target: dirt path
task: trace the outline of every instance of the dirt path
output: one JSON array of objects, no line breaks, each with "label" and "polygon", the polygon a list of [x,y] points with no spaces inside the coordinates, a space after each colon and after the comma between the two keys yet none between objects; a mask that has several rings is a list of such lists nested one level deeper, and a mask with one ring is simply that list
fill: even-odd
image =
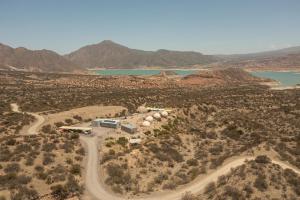
[{"label": "dirt path", "polygon": [[[86,187],[89,193],[95,198],[92,199],[105,200],[125,200],[126,198],[117,195],[106,190],[104,186],[99,179],[99,163],[98,140],[98,136],[93,137],[85,136],[81,136],[80,140],[85,144],[87,153],[85,172],[85,181]],[[210,173],[205,177],[189,184],[175,191],[171,191],[159,193],[149,196],[133,198],[136,200],[180,200],[185,192],[200,193],[205,187],[209,183],[217,180],[219,176],[229,173],[231,169],[237,167],[241,165],[247,160],[253,160],[255,157],[240,157],[242,158],[237,158],[227,163],[214,171]],[[38,129],[43,122],[45,121],[43,117],[35,113],[27,113],[34,116],[36,120],[29,128],[27,132],[29,135],[38,133]],[[273,163],[280,165],[284,169],[291,169],[300,175],[300,170],[292,166],[281,161],[276,160],[272,160]],[[14,103],[11,106],[13,112],[20,112],[18,105]],[[107,132],[102,132],[103,136]]]},{"label": "dirt path", "polygon": [[[30,125],[27,131],[26,130],[26,135],[33,135],[38,134],[38,130],[42,124],[43,124],[45,120],[42,116],[35,113],[26,112],[28,113],[26,114],[29,114],[35,117],[36,120],[35,121],[32,125],[31,123]],[[21,113],[21,112],[18,105],[16,103],[12,103],[11,106],[12,111],[14,112]]]},{"label": "dirt path", "polygon": [[[108,191],[105,188],[99,180],[99,165],[99,161],[97,143],[97,137],[81,137],[82,141],[86,144],[87,152],[86,177],[86,185],[87,189],[92,196],[96,199],[101,200],[125,200],[126,198],[119,196]],[[131,198],[137,200],[180,200],[185,192],[191,192],[195,194],[203,191],[207,184],[213,181],[217,181],[218,177],[225,174],[229,173],[231,169],[239,166],[243,164],[247,160],[252,160],[256,157],[240,157],[242,158],[237,158],[227,163],[214,171],[210,173],[205,177],[175,191],[171,191],[159,193],[148,196]],[[284,169],[288,168],[293,170],[300,175],[300,170],[281,161],[273,160],[272,159],[272,163],[280,165]]]}]

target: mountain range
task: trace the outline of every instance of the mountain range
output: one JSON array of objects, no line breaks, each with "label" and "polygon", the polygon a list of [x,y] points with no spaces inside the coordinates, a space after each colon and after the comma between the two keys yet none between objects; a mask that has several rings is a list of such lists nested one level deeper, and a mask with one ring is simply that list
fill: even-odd
[{"label": "mountain range", "polygon": [[47,50],[30,50],[23,47],[13,48],[0,43],[0,69],[32,71],[51,72],[81,72],[91,68],[112,68],[119,69],[157,67],[165,68],[204,67],[238,67],[242,68],[249,67],[264,67],[271,66],[289,68],[289,67],[300,68],[300,47],[294,47],[273,51],[248,54],[222,55],[205,55],[199,52],[187,51],[172,51],[168,50],[146,51],[129,48],[109,40],[105,40],[97,44],[88,45],[66,55],[60,55],[53,51]]}]

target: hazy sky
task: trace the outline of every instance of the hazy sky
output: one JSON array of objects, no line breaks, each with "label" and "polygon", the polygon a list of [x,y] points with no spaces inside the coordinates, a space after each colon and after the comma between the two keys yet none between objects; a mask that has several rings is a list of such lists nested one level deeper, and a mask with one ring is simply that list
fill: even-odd
[{"label": "hazy sky", "polygon": [[112,40],[132,48],[147,50],[167,49],[180,50],[192,50],[210,54],[223,54],[253,52],[300,45],[300,0],[175,0],[56,0],[0,0],[0,42],[15,47],[22,46],[32,49],[49,49],[62,53],[67,53],[85,45],[99,42],[106,39]]}]

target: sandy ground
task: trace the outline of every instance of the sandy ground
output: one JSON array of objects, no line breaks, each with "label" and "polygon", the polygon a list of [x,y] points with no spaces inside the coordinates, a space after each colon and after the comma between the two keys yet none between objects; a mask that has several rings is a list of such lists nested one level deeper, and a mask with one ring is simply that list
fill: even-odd
[{"label": "sandy ground", "polygon": [[45,122],[43,125],[47,124],[51,124],[52,125],[57,122],[64,122],[65,119],[72,119],[73,121],[73,116],[77,115],[82,117],[84,119],[92,119],[110,116],[114,116],[116,113],[120,113],[123,109],[128,110],[124,107],[120,106],[89,106],[85,107],[72,109],[71,110],[58,113],[50,114],[42,116],[45,118]]}]

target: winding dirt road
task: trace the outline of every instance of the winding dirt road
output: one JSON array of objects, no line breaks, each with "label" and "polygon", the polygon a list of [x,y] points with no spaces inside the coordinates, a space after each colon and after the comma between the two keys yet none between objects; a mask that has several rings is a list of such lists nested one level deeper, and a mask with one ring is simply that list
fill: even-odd
[{"label": "winding dirt road", "polygon": [[[114,194],[106,190],[102,183],[99,180],[99,161],[97,143],[97,137],[81,137],[82,141],[86,144],[87,152],[88,152],[87,156],[86,179],[86,186],[89,192],[95,199],[102,200],[124,200],[125,198]],[[244,157],[242,158],[237,158],[227,163],[214,171],[210,173],[205,177],[189,184],[175,191],[164,192],[148,196],[133,198],[130,199],[141,200],[180,200],[185,192],[200,193],[205,187],[209,183],[213,181],[217,181],[218,177],[225,174],[229,173],[231,169],[239,166],[243,164],[247,160],[252,160],[256,157]],[[293,170],[300,175],[300,170],[281,161],[276,160],[272,160],[273,163],[280,165],[284,169],[288,168]]]},{"label": "winding dirt road", "polygon": [[[27,131],[26,130],[26,135],[33,135],[38,134],[38,130],[42,124],[43,124],[45,120],[42,116],[35,113],[27,112],[27,114],[29,114],[35,117],[35,119],[36,119],[34,123],[30,125]],[[21,113],[21,112],[18,105],[16,103],[12,103],[11,106],[12,111],[14,112]]]},{"label": "winding dirt road", "polygon": [[[106,190],[104,186],[100,180],[99,171],[98,136],[91,137],[89,136],[80,136],[80,139],[85,145],[87,153],[85,173],[85,180],[86,188],[90,194],[95,198],[92,199],[103,200],[125,200],[126,198],[117,195]],[[211,173],[207,174],[207,176],[201,179],[199,179],[175,191],[162,192],[148,196],[132,198],[129,199],[140,200],[180,200],[185,192],[191,192],[195,194],[202,192],[206,185],[211,182],[217,180],[219,176],[229,173],[231,169],[237,167],[241,165],[247,160],[253,160],[255,157],[244,157],[240,158],[237,158],[225,164]],[[29,128],[27,132],[29,134],[37,134],[40,126],[44,121],[43,117],[35,113],[27,113],[33,115],[37,119]],[[291,169],[300,175],[300,170],[288,164],[278,160],[272,160],[273,163],[280,165],[284,169]],[[11,104],[12,111],[17,112],[21,112],[17,104]],[[104,135],[108,132],[103,132]]]}]

